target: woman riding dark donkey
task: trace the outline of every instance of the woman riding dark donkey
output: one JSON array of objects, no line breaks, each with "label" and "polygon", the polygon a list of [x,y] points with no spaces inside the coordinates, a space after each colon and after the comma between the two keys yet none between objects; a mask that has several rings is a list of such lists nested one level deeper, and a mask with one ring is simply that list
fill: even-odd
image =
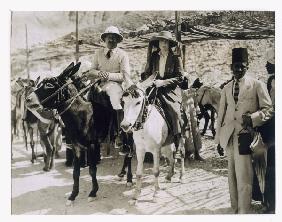
[{"label": "woman riding dark donkey", "polygon": [[182,100],[181,89],[180,87],[183,82],[183,67],[179,49],[178,42],[174,40],[171,33],[167,31],[162,31],[157,35],[152,37],[149,43],[148,50],[147,58],[147,62],[144,73],[142,73],[141,78],[143,80],[147,79],[149,76],[156,75],[154,79],[153,86],[157,87],[157,91],[156,98],[161,102],[161,106],[164,110],[165,114],[168,118],[167,120],[169,124],[174,137],[174,141],[176,149],[174,153],[174,158],[179,160],[183,156],[184,144],[182,137],[182,123],[181,104]]}]

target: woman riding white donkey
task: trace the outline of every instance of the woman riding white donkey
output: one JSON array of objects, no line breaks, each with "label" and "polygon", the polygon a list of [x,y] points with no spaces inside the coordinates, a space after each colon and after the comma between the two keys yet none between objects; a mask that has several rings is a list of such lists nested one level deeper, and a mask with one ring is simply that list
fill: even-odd
[{"label": "woman riding white donkey", "polygon": [[[173,51],[173,47],[177,47],[177,43],[172,37],[171,33],[167,31],[161,31],[158,35],[151,38],[148,49],[148,56],[145,71],[142,75],[143,82],[135,88],[131,87],[123,96],[124,106],[124,119],[121,125],[124,131],[128,131],[132,130],[135,144],[138,164],[136,173],[137,181],[135,199],[137,199],[141,191],[141,179],[143,171],[143,164],[145,152],[152,152],[154,159],[155,193],[159,190],[158,178],[159,174],[159,165],[160,153],[166,152],[171,169],[166,179],[170,180],[173,175],[174,159],[181,159],[181,165],[180,180],[184,171],[184,145],[182,137],[181,101],[182,99],[180,86],[183,80],[183,69],[180,55],[176,55]],[[156,103],[160,104],[164,111],[166,119],[164,118],[155,106]],[[153,105],[145,106],[148,101],[145,91],[150,91],[149,100],[153,101]],[[136,124],[141,118],[141,127]],[[152,51],[155,47],[156,51]],[[147,87],[153,85],[154,87]]]}]

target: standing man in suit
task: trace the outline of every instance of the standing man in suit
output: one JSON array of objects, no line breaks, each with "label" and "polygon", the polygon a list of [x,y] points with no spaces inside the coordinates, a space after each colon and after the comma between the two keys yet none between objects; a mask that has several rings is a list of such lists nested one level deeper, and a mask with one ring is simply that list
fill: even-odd
[{"label": "standing man in suit", "polygon": [[250,213],[251,207],[252,192],[253,172],[251,156],[251,153],[245,154],[239,154],[238,136],[241,130],[250,127],[256,127],[261,125],[267,120],[266,117],[270,115],[269,113],[272,109],[272,104],[265,85],[264,83],[251,77],[245,75],[248,69],[248,53],[246,48],[234,48],[232,51],[232,60],[231,69],[233,73],[234,79],[227,84],[222,90],[218,117],[217,124],[216,142],[222,146],[226,151],[228,159],[228,178],[231,206],[234,213]]}]

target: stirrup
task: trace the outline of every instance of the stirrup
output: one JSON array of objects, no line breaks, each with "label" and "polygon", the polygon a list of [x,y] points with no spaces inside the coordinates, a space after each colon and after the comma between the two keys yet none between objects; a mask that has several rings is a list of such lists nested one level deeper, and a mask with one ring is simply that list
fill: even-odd
[{"label": "stirrup", "polygon": [[184,158],[183,154],[181,150],[176,150],[178,151],[174,151],[173,154],[173,158],[176,159],[180,159]]}]

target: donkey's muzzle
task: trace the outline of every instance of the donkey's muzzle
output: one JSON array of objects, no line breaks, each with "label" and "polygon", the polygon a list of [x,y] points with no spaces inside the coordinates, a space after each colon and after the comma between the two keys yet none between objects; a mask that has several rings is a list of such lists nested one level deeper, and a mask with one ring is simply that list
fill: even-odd
[{"label": "donkey's muzzle", "polygon": [[129,132],[131,128],[131,126],[132,124],[126,121],[122,121],[121,124],[121,126],[120,126],[124,132]]}]

